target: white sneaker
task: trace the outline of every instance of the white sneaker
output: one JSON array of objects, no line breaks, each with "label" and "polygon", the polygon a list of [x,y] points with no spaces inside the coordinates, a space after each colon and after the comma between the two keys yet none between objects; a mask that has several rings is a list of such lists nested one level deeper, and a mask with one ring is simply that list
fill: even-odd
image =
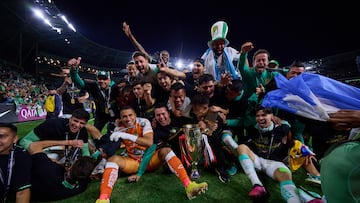
[{"label": "white sneaker", "polygon": [[104,158],[102,158],[100,162],[98,164],[93,170],[91,174],[91,175],[102,174],[104,172],[105,166],[107,162],[108,161]]}]

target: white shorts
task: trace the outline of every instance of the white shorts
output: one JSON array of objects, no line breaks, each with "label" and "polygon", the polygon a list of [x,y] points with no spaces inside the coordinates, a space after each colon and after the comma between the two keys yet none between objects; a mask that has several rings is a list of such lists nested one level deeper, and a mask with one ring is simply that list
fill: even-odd
[{"label": "white shorts", "polygon": [[255,159],[254,162],[254,166],[257,171],[261,171],[264,172],[270,177],[274,180],[275,180],[274,175],[275,170],[279,168],[288,168],[285,164],[279,161],[276,161],[262,158],[254,154]]}]

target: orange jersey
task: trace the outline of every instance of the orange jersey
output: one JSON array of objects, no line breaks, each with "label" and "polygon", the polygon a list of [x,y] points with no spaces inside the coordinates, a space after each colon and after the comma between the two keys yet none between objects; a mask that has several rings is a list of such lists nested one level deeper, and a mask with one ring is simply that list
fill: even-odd
[{"label": "orange jersey", "polygon": [[[134,128],[130,128],[125,131],[127,133],[138,136],[139,137],[143,137],[144,135],[145,134],[150,133],[154,133],[153,132],[150,121],[148,119],[136,117],[136,122]],[[125,140],[121,141],[123,142],[126,148],[127,153],[129,157],[134,159],[140,162],[144,153],[144,152],[148,147],[136,143],[129,140]],[[127,126],[121,126],[125,128]]]}]

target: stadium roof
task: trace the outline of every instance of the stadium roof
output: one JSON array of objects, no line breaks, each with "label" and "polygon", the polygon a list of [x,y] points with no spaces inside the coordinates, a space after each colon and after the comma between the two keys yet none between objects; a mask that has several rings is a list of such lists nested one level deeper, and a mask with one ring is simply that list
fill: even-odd
[{"label": "stadium roof", "polygon": [[[52,55],[57,55],[66,58],[81,56],[84,62],[103,68],[125,68],[125,64],[131,59],[131,52],[123,51],[118,50],[103,46],[88,39],[79,33],[69,28],[69,27],[60,16],[60,12],[52,0],[6,0],[1,2],[1,8],[0,12],[1,17],[0,21],[2,26],[0,41],[0,57],[16,64],[23,65],[29,63],[33,63],[35,56],[44,53],[48,53]],[[40,8],[50,20],[51,24],[42,23],[40,19],[36,18],[32,8]]]},{"label": "stadium roof", "polygon": [[[88,39],[78,32],[74,32],[61,17],[61,13],[52,0],[2,0],[0,3],[0,22],[2,26],[0,34],[0,58],[16,64],[22,67],[28,68],[28,64],[34,65],[34,60],[38,55],[59,56],[65,61],[70,58],[74,57],[81,56],[83,63],[96,66],[102,69],[124,69],[126,64],[131,58],[132,52],[122,51],[103,46]],[[349,68],[356,69],[355,64],[353,59],[360,54],[360,50],[355,50],[354,52],[346,53],[321,59],[320,69],[339,71],[340,66],[342,70]],[[34,15],[32,8],[40,8],[51,21],[51,26],[47,25]],[[320,65],[318,62],[316,66]]]}]

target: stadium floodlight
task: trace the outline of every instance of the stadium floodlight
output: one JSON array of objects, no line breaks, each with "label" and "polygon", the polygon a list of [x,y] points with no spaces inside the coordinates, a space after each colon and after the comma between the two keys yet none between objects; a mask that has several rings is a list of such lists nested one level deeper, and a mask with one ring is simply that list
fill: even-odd
[{"label": "stadium floodlight", "polygon": [[[42,19],[44,23],[48,25],[51,29],[56,31],[59,35],[67,31],[65,28],[66,24],[72,32],[77,32],[77,31],[73,25],[69,22],[65,15],[61,14],[55,5],[48,5],[53,3],[52,1],[46,2],[48,1],[41,1],[42,3],[38,2],[34,2],[40,7],[35,7],[31,8],[31,9],[36,17]],[[53,18],[48,18],[51,16]]]},{"label": "stadium floodlight", "polygon": [[50,27],[54,27],[53,26],[50,22],[49,19],[44,18],[44,23],[50,26]]},{"label": "stadium floodlight", "polygon": [[311,66],[306,66],[305,69],[307,71],[312,70],[314,68]]},{"label": "stadium floodlight", "polygon": [[62,29],[61,28],[53,27],[54,31],[55,29],[58,34],[62,34]]},{"label": "stadium floodlight", "polygon": [[33,9],[33,13],[34,13],[36,17],[43,19],[45,18],[43,13],[42,10],[35,8]]},{"label": "stadium floodlight", "polygon": [[76,30],[72,24],[70,24],[72,23],[68,24],[69,28],[75,32],[76,32]]},{"label": "stadium floodlight", "polygon": [[62,15],[64,14],[59,14],[60,18],[67,24],[69,24],[69,22],[66,17],[67,16]]},{"label": "stadium floodlight", "polygon": [[176,62],[175,66],[177,66],[175,67],[180,69],[183,68],[184,64],[183,64],[181,59],[180,59]]},{"label": "stadium floodlight", "polygon": [[39,9],[33,8],[35,9],[32,9],[36,17],[37,17],[43,20],[45,24],[46,24],[55,30],[56,30],[52,24],[51,23],[49,19],[45,17],[43,11]]}]

